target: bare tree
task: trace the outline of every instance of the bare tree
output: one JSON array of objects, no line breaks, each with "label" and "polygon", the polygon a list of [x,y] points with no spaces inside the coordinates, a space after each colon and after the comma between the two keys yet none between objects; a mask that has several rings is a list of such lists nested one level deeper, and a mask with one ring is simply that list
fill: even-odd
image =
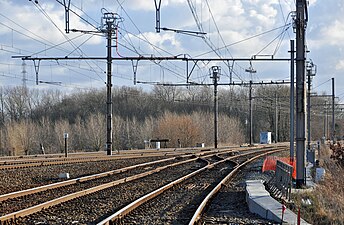
[{"label": "bare tree", "polygon": [[4,90],[1,86],[0,88],[0,102],[1,112],[0,123],[0,127],[4,126],[5,122],[5,97]]},{"label": "bare tree", "polygon": [[11,121],[20,121],[18,120],[27,118],[28,112],[27,97],[28,99],[28,92],[27,88],[18,86],[19,87],[9,88],[4,91],[6,96],[5,100],[5,104],[4,104],[6,111],[9,115]]},{"label": "bare tree", "polygon": [[105,125],[106,123],[105,116],[102,114],[98,112],[98,113],[90,115],[86,121],[85,124],[85,130],[86,140],[91,149],[97,151],[101,150],[102,147],[105,146],[105,135],[106,129]]},{"label": "bare tree", "polygon": [[23,120],[19,122],[14,121],[7,126],[7,131],[9,142],[10,145],[13,150],[14,155],[20,155],[24,154],[27,155],[30,153],[30,149],[32,149],[34,145],[34,137],[32,133],[35,129],[34,124],[30,122],[27,120]]},{"label": "bare tree", "polygon": [[200,128],[198,124],[193,119],[191,115],[181,114],[183,115],[174,114],[176,113],[165,112],[165,114],[159,119],[157,128],[155,132],[155,138],[166,139],[170,139],[170,147],[178,147],[177,143],[179,139],[183,147],[189,147],[194,146],[199,139],[200,135]]},{"label": "bare tree", "polygon": [[178,98],[181,93],[180,89],[174,86],[161,86],[155,85],[153,89],[153,92],[157,98],[163,101],[169,102],[173,102]]},{"label": "bare tree", "polygon": [[49,117],[41,117],[39,121],[35,122],[36,126],[35,127],[36,129],[34,134],[35,138],[35,148],[34,148],[37,152],[41,154],[42,152],[41,146],[42,146],[46,149],[45,153],[54,153],[58,152],[59,146],[57,140],[56,142],[57,138],[55,135],[54,123],[52,121]]}]

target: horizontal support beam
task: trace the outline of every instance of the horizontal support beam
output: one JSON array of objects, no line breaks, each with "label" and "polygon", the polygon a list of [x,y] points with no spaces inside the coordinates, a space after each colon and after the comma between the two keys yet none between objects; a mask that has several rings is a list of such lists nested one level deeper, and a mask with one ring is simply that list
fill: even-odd
[{"label": "horizontal support beam", "polygon": [[[258,85],[269,85],[273,84],[278,85],[290,84],[290,82],[288,81],[284,81],[278,82],[272,81],[270,82],[251,82],[253,83],[247,82],[240,82],[234,83],[236,82],[228,83],[219,83],[216,85],[234,86],[241,86]],[[211,83],[211,84],[193,83],[184,83],[178,84],[160,83],[155,83],[156,85],[167,86],[210,86],[215,85]]]},{"label": "horizontal support beam", "polygon": [[[112,57],[112,60],[128,61],[131,60],[146,60],[151,61],[155,60],[159,61],[168,60],[191,61],[197,62],[198,61],[252,61],[290,61],[290,59],[286,58],[276,58],[272,59],[262,58],[189,58],[184,56],[182,57],[178,56],[162,57],[149,56],[151,57],[142,56],[134,57]],[[23,60],[52,60],[56,61],[61,60],[107,60],[107,57],[67,57],[69,56],[63,57],[42,57],[20,56],[12,56],[12,58],[20,58]]]}]

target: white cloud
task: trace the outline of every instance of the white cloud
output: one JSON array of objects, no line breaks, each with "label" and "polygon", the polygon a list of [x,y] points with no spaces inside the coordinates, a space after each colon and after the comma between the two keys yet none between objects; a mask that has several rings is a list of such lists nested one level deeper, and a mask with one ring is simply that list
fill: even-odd
[{"label": "white cloud", "polygon": [[149,45],[148,43],[138,40],[135,36],[131,35],[129,35],[124,38],[128,39],[130,38],[136,45],[141,50],[144,52],[149,52],[153,54],[156,53],[157,47],[161,49],[165,49],[166,51],[178,54],[182,51],[182,47],[180,42],[176,39],[176,34],[174,33],[162,33],[149,32],[138,35],[142,41],[146,39],[153,45]]},{"label": "white cloud", "polygon": [[342,59],[338,61],[335,68],[337,69],[335,70],[344,71],[344,59]]},{"label": "white cloud", "polygon": [[[74,0],[71,2],[84,10],[82,11],[75,9],[79,14],[88,19],[94,24],[100,22],[101,12],[102,7],[125,17],[125,21],[120,26],[121,33],[119,42],[132,49],[131,43],[142,54],[164,55],[173,54],[189,54],[194,56],[211,50],[202,39],[169,32],[154,33],[155,21],[155,13],[154,0]],[[289,12],[295,9],[295,1],[278,0],[208,0],[213,16],[226,44],[231,44],[268,30],[282,26]],[[344,20],[342,16],[344,12],[343,0],[333,0],[321,1],[315,0],[309,0],[309,21],[307,29],[307,45],[311,51],[309,55],[318,66],[320,76],[315,79],[326,79],[324,73],[335,75],[344,70],[344,57],[341,49],[344,49]],[[37,52],[50,47],[46,40],[56,44],[67,40],[35,6],[32,1],[1,0],[1,13],[12,19],[32,32],[45,39],[43,44],[16,32],[19,31],[33,37],[34,36],[8,20],[0,16],[0,22],[13,28],[13,36],[12,30],[0,24],[0,44],[14,47],[30,52]],[[161,0],[161,10],[162,27],[190,30],[198,30],[190,9],[186,0]],[[258,52],[281,32],[277,31],[228,47],[234,57],[248,57]],[[217,32],[205,0],[192,0],[201,23],[207,35],[216,47],[222,47],[223,44]],[[55,1],[47,1],[39,0],[39,2],[57,26],[64,32],[65,27],[64,14],[64,8]],[[106,38],[97,36],[80,47],[87,55],[105,55]],[[71,13],[70,27],[82,30],[94,29]],[[0,50],[0,61],[6,63],[10,61],[21,64],[20,60],[16,61],[11,58],[12,53]],[[279,53],[284,56],[288,57],[289,43],[287,34]],[[145,36],[149,41],[165,51],[154,49],[143,40],[139,40],[133,36]],[[130,63],[124,62],[120,72],[126,74],[132,74]],[[44,51],[40,55],[49,56],[62,55],[55,49],[50,51]],[[130,52],[120,45],[120,53],[126,56],[136,56],[136,53]],[[61,53],[67,54],[75,49],[67,42],[63,47],[67,52]],[[75,40],[75,44],[79,45],[90,36],[83,35],[80,39]],[[276,45],[275,41],[264,53],[272,53]],[[69,33],[67,38],[72,38],[81,33]],[[130,19],[118,5],[118,1],[122,4]],[[143,65],[141,61],[138,70],[143,75]],[[56,70],[60,74],[73,72],[62,70]],[[0,72],[7,71],[6,67],[0,67]],[[131,19],[140,30],[141,34],[132,23]],[[290,32],[291,39],[295,37],[294,33]],[[220,52],[229,56],[224,49]],[[274,62],[268,66],[275,67]],[[7,50],[16,51],[13,47]],[[146,81],[150,78],[141,77]],[[134,35],[128,34],[126,30]],[[261,79],[265,78],[263,73]],[[16,73],[20,75],[20,70]],[[206,56],[214,56],[210,54]]]},{"label": "white cloud", "polygon": [[344,21],[343,19],[339,20],[337,19],[327,26],[325,27],[323,27],[322,32],[324,36],[325,36],[327,40],[327,44],[338,45],[342,45],[344,42]]},{"label": "white cloud", "polygon": [[[155,1],[153,0],[131,0],[129,1],[124,1],[126,2],[121,1],[120,0],[121,5],[125,8],[126,8],[137,11],[142,11],[140,10],[147,11],[155,11]],[[160,0],[161,1],[160,9],[162,10],[164,8],[166,9],[167,7],[177,5],[185,5],[187,4],[185,0]],[[157,7],[159,3],[159,0],[157,0],[156,1]],[[115,4],[117,5],[117,2],[115,1],[116,2]],[[121,2],[122,2],[124,3],[122,4]]]},{"label": "white cloud", "polygon": [[[5,9],[2,13],[8,18],[14,21],[16,24],[8,20],[4,20],[4,23],[13,28],[11,29],[1,28],[8,32],[4,32],[8,34],[13,31],[16,35],[17,40],[28,42],[24,44],[39,44],[39,42],[47,42],[48,41],[55,44],[61,43],[66,41],[65,26],[65,14],[64,9],[62,6],[51,3],[44,3],[40,5],[44,11],[48,16],[44,16],[42,12],[33,4],[21,5],[16,5],[7,1],[4,7]],[[89,30],[93,28],[81,22],[80,18],[71,13],[70,16],[70,28],[76,28],[82,30]],[[96,37],[89,40],[86,44],[99,44],[102,38]],[[68,36],[69,40],[81,34],[71,33]],[[83,42],[84,42],[85,38],[74,41],[77,46]],[[40,50],[36,48],[35,51]]]},{"label": "white cloud", "polygon": [[[126,6],[130,8],[130,9],[137,10],[153,11],[155,10],[154,1],[148,1],[136,0],[132,0],[129,5],[128,3],[130,2],[126,2]],[[163,0],[162,2],[164,2]]]}]

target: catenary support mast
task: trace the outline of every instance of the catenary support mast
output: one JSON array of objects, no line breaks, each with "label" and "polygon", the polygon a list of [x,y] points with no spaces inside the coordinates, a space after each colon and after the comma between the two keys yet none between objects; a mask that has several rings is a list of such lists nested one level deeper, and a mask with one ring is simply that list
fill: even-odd
[{"label": "catenary support mast", "polygon": [[296,21],[295,19],[296,26],[296,155],[297,159],[296,174],[296,187],[301,188],[305,183],[305,108],[306,110],[305,103],[305,64],[305,32],[307,20],[307,15],[306,0],[296,0]]},{"label": "catenary support mast", "polygon": [[214,148],[216,149],[218,146],[218,100],[217,89],[220,72],[220,67],[218,66],[212,66],[211,69],[212,76],[210,78],[214,79],[213,80],[214,90]]},{"label": "catenary support mast", "polygon": [[336,139],[335,136],[335,85],[334,78],[332,78],[332,136],[331,138],[334,145]]},{"label": "catenary support mast", "polygon": [[253,144],[253,115],[252,98],[252,80],[250,80],[249,85],[249,110],[250,124],[249,129],[250,129],[249,133],[250,131],[249,138],[249,146],[252,146]]},{"label": "catenary support mast", "polygon": [[104,13],[104,17],[103,17],[105,24],[106,28],[107,40],[107,81],[106,85],[107,89],[107,99],[106,103],[107,107],[107,130],[106,134],[107,138],[106,143],[106,147],[107,155],[112,155],[112,115],[113,111],[112,96],[112,34],[114,30],[115,18],[114,14],[112,13]]},{"label": "catenary support mast", "polygon": [[291,40],[290,42],[290,46],[291,50],[290,51],[291,55],[290,70],[290,111],[290,161],[293,162],[294,160],[294,78],[295,74],[294,71],[295,67],[294,62],[295,52],[294,47],[294,40]]}]

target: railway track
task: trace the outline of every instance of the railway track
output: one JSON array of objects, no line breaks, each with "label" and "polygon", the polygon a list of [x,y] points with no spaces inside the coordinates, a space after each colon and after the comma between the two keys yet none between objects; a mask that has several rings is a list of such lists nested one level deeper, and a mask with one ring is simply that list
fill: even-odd
[{"label": "railway track", "polygon": [[[252,160],[268,153],[245,153],[246,157],[238,156],[230,157],[210,165],[184,177],[153,192],[148,194],[140,199],[123,208],[104,220],[98,223],[98,225],[107,224],[196,224],[201,217],[202,212],[209,201],[220,189],[223,184],[229,179],[243,166]],[[227,160],[237,159],[238,164]],[[257,156],[247,159],[247,156],[252,154]]]},{"label": "railway track", "polygon": [[14,169],[4,170],[0,170],[0,183],[3,185],[0,185],[0,195],[3,195],[12,192],[20,191],[26,189],[34,188],[39,186],[52,184],[62,181],[57,177],[61,173],[69,173],[70,179],[74,179],[85,176],[101,173],[131,166],[148,162],[160,160],[165,159],[173,158],[174,157],[161,156],[159,157],[150,157],[127,159],[120,159],[108,161],[103,161],[89,162],[68,164],[47,166],[41,167],[33,167]]},{"label": "railway track", "polygon": [[207,225],[216,224],[274,224],[275,222],[267,220],[262,218],[258,215],[251,213],[249,209],[247,204],[243,204],[246,200],[245,180],[253,180],[260,179],[266,181],[271,180],[272,173],[261,173],[264,158],[261,158],[250,163],[237,173],[236,173],[232,179],[225,181],[216,195],[212,198],[207,207],[206,210],[203,211],[196,224],[209,224]]},{"label": "railway track", "polygon": [[[88,223],[97,219],[107,212],[108,207],[120,207],[124,204],[134,200],[155,187],[171,181],[177,177],[208,164],[203,160],[194,160],[187,164],[176,165],[176,166],[163,169],[163,172],[156,172],[149,175],[150,171],[145,174],[140,174],[135,177],[127,177],[102,186],[98,186],[93,189],[77,193],[74,200],[68,201],[56,206],[45,209],[35,214],[16,220],[15,224],[34,224],[38,222],[41,222],[49,224],[60,224],[65,223],[69,224],[78,221],[81,223]],[[16,213],[16,215],[0,217],[0,221],[6,221],[10,217],[14,218],[22,213]],[[80,197],[79,194],[89,194],[86,196]],[[76,217],[70,217],[71,212]],[[68,197],[64,199],[64,201],[68,200]],[[168,178],[165,174],[169,174]]]},{"label": "railway track", "polygon": [[62,157],[58,158],[41,158],[32,159],[32,158],[21,160],[23,159],[0,161],[0,170],[17,169],[23,168],[38,167],[46,166],[59,165],[79,163],[90,162],[107,161],[111,161],[121,159],[139,158],[152,157],[168,156],[172,157],[174,156],[184,154],[179,152],[156,152],[154,153],[148,153],[142,154],[144,153],[130,154],[119,155],[107,156],[91,156],[87,157],[83,156],[79,157],[70,157],[66,158]]},{"label": "railway track", "polygon": [[195,161],[195,156],[189,156],[187,157],[178,157],[171,159],[167,159],[145,163],[128,167],[102,173],[60,182],[54,184],[42,186],[17,192],[7,194],[0,196],[0,216],[34,206],[48,201],[52,201],[63,196],[89,189],[105,184],[105,188],[108,184],[113,185],[123,182],[126,179],[136,179],[136,176],[141,177],[154,173],[163,169],[177,165]]},{"label": "railway track", "polygon": [[[118,171],[112,178],[112,175],[77,183],[72,186],[66,186],[59,189],[54,189],[41,192],[31,199],[38,199],[34,204],[27,195],[20,197],[16,200],[9,198],[0,202],[0,204],[19,206],[18,202],[28,202],[29,204],[20,205],[20,209],[28,211],[25,213],[17,213],[18,208],[12,207],[10,211],[13,213],[3,212],[4,216],[0,217],[1,224],[57,224],[66,223],[93,224],[98,222],[130,203],[171,182],[176,180],[182,176],[201,170],[206,172],[219,170],[218,174],[226,175],[232,169],[235,163],[227,160],[232,159],[240,156],[232,156],[226,159],[223,158],[233,154],[229,151],[224,151],[214,154],[208,154],[202,159],[191,159],[186,157],[182,161],[181,159],[167,160],[148,166],[143,166],[133,172],[133,170],[128,170],[122,173]],[[45,204],[48,200],[56,202],[53,204],[48,203],[37,210],[28,209],[29,205]],[[186,190],[191,190],[196,189],[191,182]],[[212,186],[210,184],[205,184],[203,188]],[[224,169],[220,167],[219,162],[224,165]],[[75,195],[68,199],[67,195]],[[53,193],[59,192],[58,196]],[[42,208],[46,208],[52,206],[47,209],[42,210]],[[25,217],[18,218],[20,215]],[[209,174],[205,176],[209,178]],[[70,211],[72,215],[68,214]]]},{"label": "railway track", "polygon": [[[151,157],[145,157],[131,158],[117,159],[105,161],[96,161],[76,163],[76,162],[68,164],[55,165],[35,167],[29,167],[13,169],[8,169],[0,170],[0,184],[0,195],[8,193],[50,184],[62,181],[57,177],[61,173],[69,173],[70,179],[75,179],[84,176],[101,173],[117,169],[162,159],[171,159],[175,157],[187,157],[191,155],[188,151],[178,151],[180,154],[176,156],[168,155],[163,155]],[[237,149],[236,147],[232,150],[224,149],[214,150],[206,149],[198,151],[195,155],[198,156],[204,156],[216,153],[220,154],[224,153],[229,154],[234,154]],[[243,148],[240,150],[246,150],[249,148]],[[255,148],[259,150],[263,148]]]},{"label": "railway track", "polygon": [[[74,179],[34,188],[6,194],[0,196],[0,203],[2,207],[0,207],[0,216],[35,205],[58,198],[64,195],[94,187],[94,186],[109,182],[113,180],[119,180],[125,177],[129,177],[134,174],[139,174],[146,170],[163,166],[174,161],[183,160],[185,164],[193,156],[187,155],[179,156],[141,164],[102,173]],[[228,154],[228,149],[224,153],[222,154]],[[205,155],[210,153],[206,152]]]},{"label": "railway track", "polygon": [[[180,155],[191,154],[199,154],[203,155],[207,153],[211,154],[215,152],[227,151],[229,147],[224,147],[224,148],[215,149],[207,148],[176,149],[145,150],[133,150],[123,151],[119,154],[115,154],[111,156],[107,156],[104,152],[88,153],[72,153],[66,158],[61,154],[44,155],[24,156],[0,157],[0,170],[18,169],[23,168],[38,167],[69,164],[90,162],[107,161],[122,159],[136,158],[157,157],[165,156],[166,157],[172,157]],[[230,147],[231,149],[236,150],[234,149],[241,150],[246,148],[241,147]],[[260,146],[259,148],[269,148],[269,146]],[[247,146],[246,149],[249,149]]]},{"label": "railway track", "polygon": [[76,154],[71,157],[66,158],[62,155],[48,155],[44,156],[40,155],[36,156],[31,156],[9,157],[0,158],[0,170],[17,169],[23,168],[38,167],[69,164],[89,162],[108,161],[116,160],[121,159],[140,158],[153,157],[159,157],[163,156],[168,157],[172,157],[180,155],[191,154],[204,154],[207,152],[211,153],[228,149],[228,148],[218,150],[214,150],[207,148],[195,148],[193,149],[182,149],[156,150],[137,150],[123,151],[119,154],[117,154],[110,156],[104,155],[104,153],[82,154]]}]

